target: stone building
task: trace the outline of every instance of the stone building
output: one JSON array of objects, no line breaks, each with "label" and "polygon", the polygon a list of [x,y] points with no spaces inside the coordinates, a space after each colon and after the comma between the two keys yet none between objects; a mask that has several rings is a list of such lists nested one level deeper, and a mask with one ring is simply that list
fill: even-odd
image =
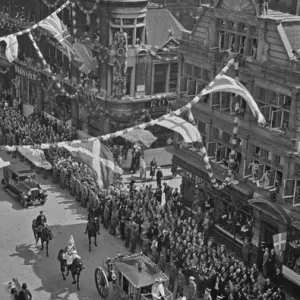
[{"label": "stone building", "polygon": [[[173,162],[182,168],[185,203],[192,210],[196,210],[198,205],[214,206],[214,235],[235,252],[241,253],[245,236],[252,240],[251,260],[259,262],[262,257],[261,248],[266,246],[273,249],[273,235],[287,231],[289,239],[299,235],[300,228],[296,210],[300,203],[300,141],[300,115],[299,100],[300,58],[299,54],[300,40],[298,32],[300,28],[300,17],[268,9],[255,1],[247,0],[214,0],[214,6],[203,5],[198,9],[199,21],[192,31],[184,31],[180,42],[179,53],[182,58],[179,62],[178,93],[177,106],[182,106],[190,102],[217,74],[232,57],[239,57],[239,79],[252,94],[267,122],[265,127],[260,127],[243,99],[239,99],[240,108],[237,152],[235,170],[237,183],[222,190],[213,189],[203,161],[199,154],[199,144],[190,145],[183,143],[177,137],[177,144],[167,149],[173,154]],[[193,113],[207,150],[214,174],[219,182],[224,181],[228,164],[233,129],[234,97],[229,93],[213,93],[209,98],[205,98],[193,107]],[[278,263],[286,265],[285,274],[292,281],[300,282],[300,275],[292,270],[299,253],[299,245],[287,243],[287,249],[284,256],[277,257]],[[227,74],[235,78],[235,70],[231,69]]]},{"label": "stone building", "polygon": [[[85,55],[69,62],[67,50],[63,48],[46,32],[39,29],[33,31],[34,37],[47,62],[53,67],[53,71],[61,80],[64,90],[73,95],[83,84],[87,87],[75,99],[67,97],[56,89],[56,85],[51,83],[51,79],[43,73],[40,77],[41,84],[35,81],[32,85],[29,79],[19,74],[15,75],[24,83],[21,88],[22,95],[27,94],[26,99],[32,99],[25,102],[26,114],[32,111],[34,104],[39,109],[60,120],[73,125],[91,135],[101,135],[132,126],[143,119],[146,114],[150,114],[151,118],[156,118],[170,109],[170,104],[175,101],[177,84],[178,60],[177,49],[179,45],[178,41],[184,28],[168,10],[164,8],[147,9],[148,0],[116,1],[78,1],[74,7],[70,5],[57,15],[67,27],[73,38],[72,42],[81,48]],[[20,1],[11,1],[10,9],[13,16],[20,14],[28,16],[27,20],[17,21],[19,27],[28,27],[33,23],[42,20],[60,6],[53,6],[54,1],[37,1],[24,3]],[[26,57],[37,59],[38,57],[27,35],[23,35],[18,38],[21,53]],[[169,137],[172,137],[172,132],[156,126],[153,131],[159,138],[154,146],[164,146]],[[25,63],[18,61],[14,64],[24,69],[28,68],[28,72],[22,70],[22,74],[30,74],[37,71],[35,64],[27,63],[27,58]],[[80,71],[92,69],[85,77]],[[29,93],[42,96],[33,98]],[[82,63],[81,58],[87,58],[86,63]],[[86,13],[92,9],[94,13]],[[14,93],[20,90],[19,86]],[[29,89],[30,85],[35,88]]]}]

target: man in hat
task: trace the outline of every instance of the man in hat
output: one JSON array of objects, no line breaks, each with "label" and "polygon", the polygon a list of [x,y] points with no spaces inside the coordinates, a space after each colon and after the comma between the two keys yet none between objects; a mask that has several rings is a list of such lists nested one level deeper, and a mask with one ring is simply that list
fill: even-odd
[{"label": "man in hat", "polygon": [[23,283],[22,286],[21,292],[20,290],[18,297],[18,300],[32,300],[32,295],[28,289],[27,288],[27,284],[25,283]]},{"label": "man in hat", "polygon": [[186,282],[186,280],[181,268],[180,267],[178,271],[177,282],[177,293],[183,293]]},{"label": "man in hat", "polygon": [[42,229],[42,227],[44,227],[47,222],[47,219],[45,215],[44,216],[42,209],[40,212],[40,215],[37,216],[36,221],[36,225],[38,233],[40,233]]},{"label": "man in hat", "polygon": [[174,291],[176,279],[177,277],[177,269],[174,263],[174,261],[171,261],[169,272],[169,289],[170,291]]},{"label": "man in hat", "polygon": [[130,240],[131,230],[131,226],[129,221],[126,221],[125,224],[125,247],[128,248],[129,248]]},{"label": "man in hat", "polygon": [[163,285],[161,279],[160,280],[159,278],[154,280],[154,285],[153,283],[151,291],[152,295],[152,299],[155,300],[159,300],[165,297],[165,294]]},{"label": "man in hat", "polygon": [[188,295],[189,293],[188,299],[191,300],[195,300],[196,298],[197,291],[197,287],[195,281],[195,277],[191,276],[189,278],[189,290],[187,291],[189,291]]},{"label": "man in hat", "polygon": [[86,201],[88,192],[85,180],[83,183],[82,181],[81,188],[81,206],[85,208],[86,206]]},{"label": "man in hat", "polygon": [[81,201],[81,180],[80,182],[79,178],[76,178],[75,184],[76,186],[76,201],[79,202]]},{"label": "man in hat", "polygon": [[205,293],[203,297],[203,300],[212,300],[211,293],[211,289],[207,288],[205,289]]},{"label": "man in hat", "polygon": [[157,186],[161,186],[161,182],[163,177],[163,172],[162,174],[161,168],[159,165],[157,168],[156,176]]},{"label": "man in hat", "polygon": [[76,179],[73,173],[71,174],[70,183],[70,195],[73,196],[76,194]]}]

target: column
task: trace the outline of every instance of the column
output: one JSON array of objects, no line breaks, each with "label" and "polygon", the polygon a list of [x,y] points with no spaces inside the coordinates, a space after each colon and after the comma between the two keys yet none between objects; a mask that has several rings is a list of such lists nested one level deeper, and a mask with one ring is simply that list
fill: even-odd
[{"label": "column", "polygon": [[107,66],[107,95],[108,97],[111,96],[112,90],[112,67],[108,65]]},{"label": "column", "polygon": [[169,92],[169,87],[170,77],[171,63],[169,63],[167,69],[166,81],[165,90],[166,93]]}]

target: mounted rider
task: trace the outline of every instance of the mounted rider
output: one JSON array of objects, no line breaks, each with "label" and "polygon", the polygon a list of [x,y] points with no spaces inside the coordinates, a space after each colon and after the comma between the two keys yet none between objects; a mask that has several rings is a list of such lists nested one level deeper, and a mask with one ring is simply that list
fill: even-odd
[{"label": "mounted rider", "polygon": [[62,257],[65,261],[66,260],[68,268],[71,266],[75,258],[79,258],[80,260],[80,256],[77,253],[73,236],[71,235],[67,245],[64,250],[64,254],[63,252]]},{"label": "mounted rider", "polygon": [[36,224],[37,232],[40,233],[42,229],[42,228],[46,226],[47,220],[46,216],[44,215],[42,209],[40,212],[40,216],[39,214],[36,219]]},{"label": "mounted rider", "polygon": [[98,207],[89,207],[88,219],[88,223],[86,228],[86,232],[87,232],[89,224],[89,223],[91,220],[95,220],[96,222],[98,236],[100,234],[100,230],[99,215],[99,211]]}]

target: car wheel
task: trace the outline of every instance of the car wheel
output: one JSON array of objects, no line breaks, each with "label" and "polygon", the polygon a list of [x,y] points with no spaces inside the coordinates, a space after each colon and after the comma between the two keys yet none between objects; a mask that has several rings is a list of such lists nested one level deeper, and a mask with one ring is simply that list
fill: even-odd
[{"label": "car wheel", "polygon": [[45,203],[45,201],[41,201],[41,205],[44,205]]}]

